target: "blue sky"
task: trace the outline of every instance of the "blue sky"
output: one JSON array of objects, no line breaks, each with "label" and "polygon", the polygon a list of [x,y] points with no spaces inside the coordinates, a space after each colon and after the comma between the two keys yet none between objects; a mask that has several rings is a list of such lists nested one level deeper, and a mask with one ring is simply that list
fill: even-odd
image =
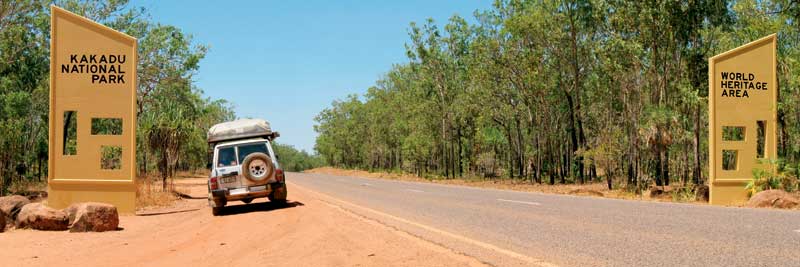
[{"label": "blue sky", "polygon": [[491,8],[492,0],[446,0],[434,1],[412,0],[390,1],[183,1],[131,0],[130,6],[145,7],[156,22],[177,26],[194,36],[195,43],[210,45],[210,49],[195,77],[196,85],[212,98],[223,98],[233,103],[238,117],[266,118],[283,135],[278,141],[312,153],[316,136],[313,117],[333,101],[354,93],[361,94],[395,64],[407,62],[404,45],[408,40],[409,22],[423,23],[426,18],[433,18],[440,25],[455,13],[472,21],[474,10],[485,10]]}]

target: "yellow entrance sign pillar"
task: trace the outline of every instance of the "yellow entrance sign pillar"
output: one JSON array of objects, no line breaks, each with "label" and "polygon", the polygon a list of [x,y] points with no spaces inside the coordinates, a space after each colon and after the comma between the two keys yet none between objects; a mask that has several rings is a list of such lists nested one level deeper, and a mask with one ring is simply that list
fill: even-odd
[{"label": "yellow entrance sign pillar", "polygon": [[48,205],[55,208],[63,208],[73,203],[90,201],[114,204],[121,213],[135,213],[135,158],[137,50],[137,40],[132,37],[60,8],[51,5],[50,99],[49,122],[49,134]]},{"label": "yellow entrance sign pillar", "polygon": [[754,168],[772,168],[768,161],[777,159],[776,138],[777,99],[778,87],[776,72],[776,35],[774,34],[716,56],[709,59],[709,169],[710,205],[730,205],[747,201],[747,194],[744,188],[747,183],[752,180],[752,172]]}]

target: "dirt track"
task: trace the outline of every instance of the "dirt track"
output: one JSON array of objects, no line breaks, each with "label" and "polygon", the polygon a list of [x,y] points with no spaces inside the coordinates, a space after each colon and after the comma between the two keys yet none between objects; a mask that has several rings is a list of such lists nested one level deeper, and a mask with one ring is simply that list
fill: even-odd
[{"label": "dirt track", "polygon": [[[364,219],[318,199],[317,195],[289,183],[290,206],[278,208],[262,200],[245,205],[240,202],[229,208],[224,216],[213,217],[204,199],[181,200],[174,208],[147,211],[147,216],[121,216],[121,231],[101,233],[46,232],[27,230],[14,230],[0,234],[0,266],[235,266],[478,266],[482,264],[475,259],[454,253],[450,250],[372,221]],[[184,179],[182,188],[194,196],[205,196],[204,179]]]}]

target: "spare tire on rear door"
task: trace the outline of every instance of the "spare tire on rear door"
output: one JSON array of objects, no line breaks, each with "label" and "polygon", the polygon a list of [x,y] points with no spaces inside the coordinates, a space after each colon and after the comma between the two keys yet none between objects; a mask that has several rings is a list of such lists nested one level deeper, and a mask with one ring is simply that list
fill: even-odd
[{"label": "spare tire on rear door", "polygon": [[274,171],[274,166],[269,156],[263,153],[252,153],[245,158],[242,164],[242,171],[245,178],[254,182],[259,182],[263,181],[272,175]]}]

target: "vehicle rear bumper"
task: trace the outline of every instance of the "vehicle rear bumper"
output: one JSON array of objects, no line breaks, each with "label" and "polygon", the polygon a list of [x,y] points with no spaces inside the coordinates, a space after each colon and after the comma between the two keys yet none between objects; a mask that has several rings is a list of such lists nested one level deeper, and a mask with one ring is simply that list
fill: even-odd
[{"label": "vehicle rear bumper", "polygon": [[257,198],[266,197],[275,189],[284,187],[284,183],[273,183],[260,186],[253,186],[245,188],[231,189],[226,188],[222,189],[212,190],[209,193],[209,204],[213,207],[224,205],[228,201],[233,201],[251,198]]}]

